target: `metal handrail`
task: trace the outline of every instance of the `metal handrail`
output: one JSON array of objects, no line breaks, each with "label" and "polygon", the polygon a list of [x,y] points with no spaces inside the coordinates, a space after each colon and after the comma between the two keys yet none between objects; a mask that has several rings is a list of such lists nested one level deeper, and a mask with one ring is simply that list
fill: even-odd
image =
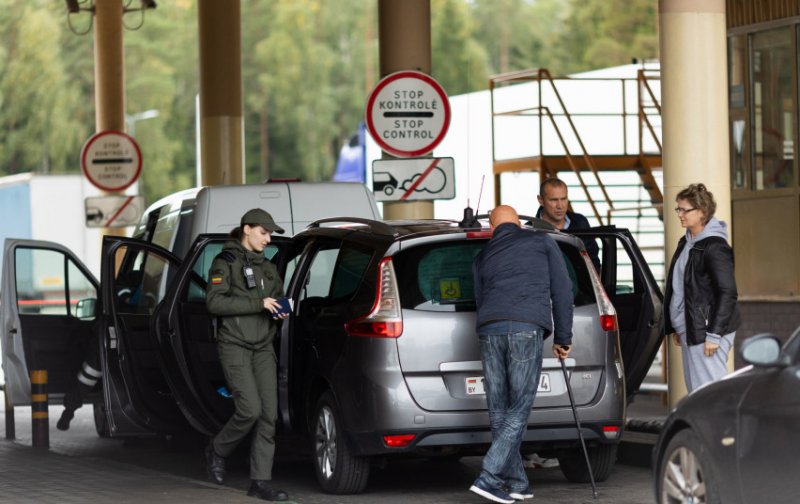
[{"label": "metal handrail", "polygon": [[[572,130],[580,146],[583,157],[596,179],[608,206],[613,207],[613,203],[608,194],[605,187],[599,177],[597,169],[580,136],[557,88],[548,69],[539,69],[547,78]],[[587,190],[578,170],[573,165],[573,170],[578,176],[580,182],[584,189]],[[554,119],[551,116],[554,126],[557,130]],[[592,202],[592,206],[597,215],[597,212]],[[599,221],[599,214],[597,216]]]},{"label": "metal handrail", "polygon": [[[602,113],[572,113],[568,111],[553,77],[547,69],[534,69],[511,72],[492,76],[489,82],[492,120],[491,125],[492,145],[495,141],[495,132],[494,117],[499,116],[523,115],[538,116],[539,128],[539,154],[544,157],[543,132],[543,116],[548,116],[564,150],[568,164],[577,177],[599,222],[603,223],[594,201],[566,143],[562,132],[555,120],[555,116],[566,118],[570,129],[581,150],[580,155],[594,176],[601,191],[608,207],[613,210],[615,204],[611,199],[604,184],[600,178],[596,164],[586,148],[572,117],[591,116],[621,116],[622,122],[624,155],[628,155],[627,125],[628,109],[626,99],[626,83],[635,81],[630,78],[599,78],[595,77],[581,78],[562,77],[558,80],[581,81],[619,81],[621,85],[622,101],[622,114]],[[538,106],[499,112],[495,112],[494,88],[499,84],[523,83],[524,82],[536,82],[538,86]],[[660,153],[662,146],[650,117],[645,111],[644,95],[650,98],[656,110],[661,114],[661,107],[648,81],[659,77],[652,76],[654,70],[638,70],[636,79],[638,96],[639,144],[639,157],[644,155],[643,138],[645,127],[654,140]],[[542,79],[549,82],[554,96],[563,112],[554,112],[543,104]],[[496,154],[493,146],[492,151],[493,160],[497,161]]]}]

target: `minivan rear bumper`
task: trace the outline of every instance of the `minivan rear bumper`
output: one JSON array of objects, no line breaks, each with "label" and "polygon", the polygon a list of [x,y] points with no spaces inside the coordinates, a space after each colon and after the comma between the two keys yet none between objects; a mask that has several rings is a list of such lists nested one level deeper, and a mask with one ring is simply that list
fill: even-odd
[{"label": "minivan rear bumper", "polygon": [[[476,429],[467,431],[437,430],[416,430],[408,431],[351,433],[350,438],[354,450],[360,455],[406,454],[431,448],[452,447],[456,448],[479,447],[486,447],[491,444],[492,438],[491,432],[487,429]],[[523,438],[523,443],[534,443],[538,445],[573,443],[579,440],[575,423],[567,425],[537,426],[533,425],[529,427]],[[614,425],[621,428],[618,421],[608,421],[610,422],[588,423],[581,422],[581,431],[586,442],[591,443],[614,444],[620,442],[620,435],[613,439],[608,439],[603,433],[603,426]],[[385,435],[415,434],[415,438],[409,445],[401,448],[389,447],[383,441]]]}]

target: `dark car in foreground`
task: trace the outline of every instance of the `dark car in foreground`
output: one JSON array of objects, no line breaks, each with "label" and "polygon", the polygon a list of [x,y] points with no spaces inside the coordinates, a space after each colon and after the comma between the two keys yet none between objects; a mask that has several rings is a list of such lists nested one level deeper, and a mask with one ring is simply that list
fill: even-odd
[{"label": "dark car in foreground", "polygon": [[699,388],[680,402],[669,416],[654,450],[654,466],[656,477],[656,499],[659,504],[678,503],[740,504],[800,502],[800,483],[798,459],[800,452],[800,327],[782,348],[778,339],[769,333],[747,338],[739,351],[747,366],[717,382]]}]

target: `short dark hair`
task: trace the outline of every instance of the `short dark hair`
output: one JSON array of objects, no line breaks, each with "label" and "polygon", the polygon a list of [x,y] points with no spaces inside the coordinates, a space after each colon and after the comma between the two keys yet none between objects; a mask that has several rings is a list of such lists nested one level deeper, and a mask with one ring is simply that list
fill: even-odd
[{"label": "short dark hair", "polygon": [[681,200],[686,200],[695,208],[699,209],[704,213],[703,224],[706,225],[715,214],[716,204],[712,193],[708,190],[704,184],[700,183],[690,185],[678,193],[676,197],[676,201]]},{"label": "short dark hair", "polygon": [[541,182],[540,188],[539,195],[543,197],[545,196],[545,191],[548,186],[558,187],[562,187],[567,188],[567,184],[559,178],[555,177],[550,177]]}]

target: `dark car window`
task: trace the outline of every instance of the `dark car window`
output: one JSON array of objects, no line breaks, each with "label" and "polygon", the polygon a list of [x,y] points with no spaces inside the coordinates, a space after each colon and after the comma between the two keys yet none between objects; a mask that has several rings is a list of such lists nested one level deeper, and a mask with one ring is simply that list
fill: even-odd
[{"label": "dark car window", "polygon": [[352,297],[358,289],[366,272],[372,257],[371,251],[351,244],[330,248],[326,247],[317,251],[311,264],[302,297],[304,299],[309,297],[335,299],[340,299]]},{"label": "dark car window", "polygon": [[[400,286],[401,303],[404,308],[427,311],[475,311],[473,270],[472,266],[475,258],[487,241],[470,241],[439,243],[415,247],[397,254],[392,258]],[[572,288],[575,304],[579,306],[594,303],[595,299],[587,266],[578,249],[566,244],[559,243],[572,284]]]}]

